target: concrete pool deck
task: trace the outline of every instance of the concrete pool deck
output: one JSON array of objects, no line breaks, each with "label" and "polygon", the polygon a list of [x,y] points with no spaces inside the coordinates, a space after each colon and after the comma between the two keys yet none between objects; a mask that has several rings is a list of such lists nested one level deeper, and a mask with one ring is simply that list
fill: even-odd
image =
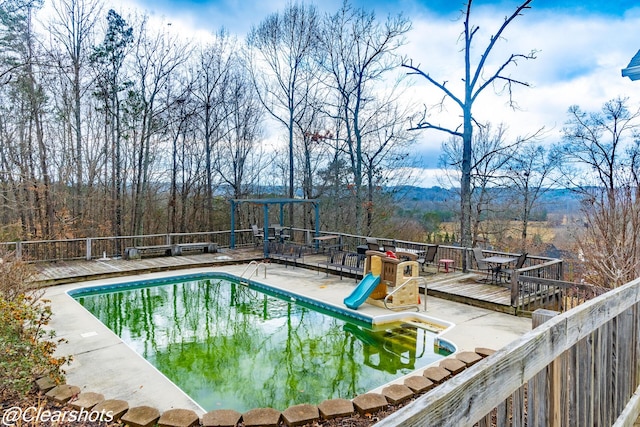
[{"label": "concrete pool deck", "polygon": [[[108,399],[120,399],[128,401],[130,406],[150,405],[162,411],[174,408],[192,409],[201,416],[205,411],[105,326],[65,293],[72,289],[201,273],[220,272],[241,276],[247,268],[247,264],[242,264],[127,276],[45,288],[44,298],[51,300],[53,315],[50,325],[58,337],[68,340],[58,346],[58,355],[73,355],[72,364],[65,367],[67,383],[80,387],[82,392],[91,391],[101,393]],[[426,315],[454,323],[454,327],[444,333],[441,337],[457,345],[459,351],[472,351],[477,347],[491,348],[496,350],[510,343],[531,329],[531,320],[428,296]],[[286,267],[279,264],[268,264],[265,279],[263,269],[250,279],[344,308],[343,299],[352,292],[357,282],[353,279],[324,274],[303,268]],[[357,311],[372,316],[390,314],[389,310],[364,303]]]}]

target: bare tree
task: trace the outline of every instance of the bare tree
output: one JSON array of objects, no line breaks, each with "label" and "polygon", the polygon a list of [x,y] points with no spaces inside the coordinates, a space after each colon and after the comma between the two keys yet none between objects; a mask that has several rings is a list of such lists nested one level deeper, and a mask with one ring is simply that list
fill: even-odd
[{"label": "bare tree", "polygon": [[[262,123],[264,110],[260,102],[255,98],[250,77],[246,72],[246,67],[237,64],[231,69],[229,83],[224,94],[225,101],[222,107],[224,118],[219,130],[215,147],[216,156],[213,166],[222,181],[230,187],[230,197],[235,199],[246,197],[253,190],[261,171],[269,164],[262,159],[262,152],[260,144],[263,132]],[[234,56],[236,60],[241,60],[238,56]],[[240,218],[241,225],[244,220]]]},{"label": "bare tree", "polygon": [[[97,72],[97,83],[98,87],[95,93],[103,103],[104,115],[105,137],[111,143],[105,142],[105,151],[110,151],[108,155],[112,160],[112,194],[114,218],[113,223],[113,233],[117,236],[122,235],[123,225],[122,213],[123,207],[123,175],[122,152],[123,131],[121,119],[122,115],[122,97],[121,92],[131,85],[123,70],[124,62],[133,41],[133,30],[121,16],[113,10],[109,10],[107,16],[107,31],[101,44],[92,48],[91,61]],[[120,248],[115,248],[118,253]]]},{"label": "bare tree", "polygon": [[[307,110],[304,119],[296,121],[296,137],[300,142],[295,148],[297,161],[301,166],[300,188],[305,199],[314,199],[320,194],[316,185],[317,179],[318,171],[326,159],[326,140],[333,138],[333,134],[327,129],[326,118],[320,106],[320,97],[317,92],[317,85],[309,95],[312,105]],[[315,216],[313,212],[313,207],[310,203],[302,207],[303,211],[303,220],[302,224],[303,228],[315,229]]]},{"label": "bare tree", "polygon": [[[214,187],[213,174],[214,166],[215,136],[219,134],[219,130],[225,118],[224,114],[225,92],[229,84],[230,76],[235,62],[235,52],[238,48],[236,40],[225,31],[222,30],[215,34],[213,40],[199,49],[197,64],[194,70],[194,85],[192,93],[198,104],[197,112],[201,123],[200,128],[205,147],[205,165],[206,193],[205,208],[209,213],[213,213]],[[214,226],[213,216],[209,215],[206,222],[211,230]]]},{"label": "bare tree", "polygon": [[410,22],[402,16],[389,17],[382,23],[377,21],[374,14],[361,9],[353,9],[346,0],[337,13],[326,17],[321,38],[320,62],[327,76],[326,83],[332,93],[327,108],[330,115],[339,122],[340,129],[336,134],[343,142],[342,148],[347,156],[353,178],[353,187],[355,198],[355,231],[361,234],[364,230],[364,217],[362,211],[365,204],[363,182],[365,175],[365,154],[368,128],[375,125],[369,121],[375,114],[375,96],[374,88],[400,63],[395,53],[404,42],[404,35],[410,28]]},{"label": "bare tree", "polygon": [[542,145],[523,144],[509,160],[505,176],[508,181],[507,186],[516,197],[515,204],[518,208],[521,228],[521,237],[520,250],[526,253],[528,245],[528,229],[534,207],[545,194],[554,187],[554,181],[552,175],[558,165],[558,157],[552,152],[548,152]]},{"label": "bare tree", "polygon": [[[501,124],[494,130],[490,122],[479,127],[478,132],[474,134],[473,149],[471,160],[471,218],[472,246],[476,246],[480,240],[489,241],[488,231],[482,228],[482,223],[488,218],[494,217],[492,205],[497,205],[497,195],[503,188],[503,169],[513,155],[520,141],[510,144],[505,141],[507,128]],[[461,138],[452,137],[442,144],[442,153],[439,160],[441,166],[445,169],[451,171],[450,177],[454,188],[459,188],[462,172],[463,145]]]},{"label": "bare tree", "polygon": [[[189,46],[179,43],[175,35],[171,35],[163,30],[149,30],[145,20],[141,26],[133,54],[135,83],[129,91],[128,102],[131,119],[135,121],[136,131],[132,133],[132,141],[136,150],[135,174],[133,178],[133,213],[132,230],[134,234],[142,234],[144,230],[144,221],[145,203],[150,176],[150,163],[152,159],[152,146],[161,135],[164,123],[162,119],[163,111],[173,100],[166,99],[170,77],[184,62],[188,56],[190,50]],[[163,103],[159,98],[165,98]]]},{"label": "bare tree", "polygon": [[388,200],[379,207],[375,202],[376,196],[380,196],[383,188],[392,180],[395,187],[409,182],[411,178],[409,161],[410,147],[415,141],[414,137],[407,129],[407,112],[399,107],[399,103],[394,98],[398,95],[394,89],[385,97],[375,101],[372,106],[373,113],[368,117],[363,136],[363,162],[366,190],[366,217],[365,228],[367,236],[373,234],[375,218],[374,212],[387,213],[381,218],[388,219]]},{"label": "bare tree", "polygon": [[57,0],[53,6],[54,13],[50,28],[50,32],[54,38],[62,47],[65,57],[61,57],[59,63],[59,69],[67,79],[71,87],[71,96],[69,96],[71,115],[68,119],[72,130],[69,137],[76,141],[71,147],[73,155],[73,164],[75,168],[75,197],[72,214],[74,217],[83,215],[83,201],[84,169],[83,149],[86,142],[83,137],[83,113],[84,109],[82,100],[90,86],[85,77],[85,68],[88,62],[93,30],[97,19],[102,9],[101,0]]},{"label": "bare tree", "polygon": [[559,149],[561,171],[567,188],[572,188],[582,196],[582,209],[585,219],[585,226],[578,238],[577,243],[586,268],[586,281],[608,287],[617,287],[637,277],[640,272],[640,196],[639,190],[640,162],[640,148],[638,130],[640,126],[640,110],[629,111],[626,98],[617,98],[605,103],[600,112],[587,113],[576,106],[569,107],[569,119],[563,131],[564,143]]},{"label": "bare tree", "polygon": [[[312,73],[313,55],[317,40],[317,32],[319,24],[318,14],[314,6],[295,3],[289,3],[282,14],[276,13],[269,16],[251,31],[247,39],[249,45],[261,60],[250,60],[253,79],[260,100],[270,115],[288,130],[288,154],[289,162],[288,197],[293,198],[295,194],[294,181],[294,138],[296,126],[303,127],[298,123],[308,117],[307,111],[311,106],[308,97],[312,86],[316,84]],[[289,221],[293,226],[293,210],[291,208]]]},{"label": "bare tree", "polygon": [[[409,74],[421,76],[443,93],[442,107],[445,100],[450,100],[461,109],[462,123],[455,127],[447,127],[431,121],[429,117],[430,111],[425,110],[422,114],[417,117],[417,121],[412,125],[412,129],[431,129],[444,132],[461,139],[463,144],[461,168],[461,207],[460,211],[461,233],[461,245],[466,246],[472,245],[471,218],[471,184],[474,117],[472,110],[475,102],[485,89],[498,86],[498,90],[508,92],[510,105],[515,106],[512,96],[514,86],[528,86],[529,84],[511,77],[506,71],[511,67],[516,65],[520,59],[535,59],[536,55],[535,51],[525,54],[511,54],[491,70],[487,69],[490,58],[497,43],[502,40],[505,32],[509,25],[526,10],[530,8],[531,0],[526,0],[517,6],[514,12],[507,16],[502,24],[490,38],[488,43],[475,64],[472,58],[474,38],[480,28],[471,23],[471,17],[473,0],[468,0],[465,9],[462,13],[464,29],[461,35],[463,43],[462,50],[464,57],[464,72],[462,93],[457,95],[446,85],[448,81],[438,81],[419,66],[405,60],[403,66],[409,69]],[[466,272],[467,266],[467,260],[463,257],[462,267]]]}]

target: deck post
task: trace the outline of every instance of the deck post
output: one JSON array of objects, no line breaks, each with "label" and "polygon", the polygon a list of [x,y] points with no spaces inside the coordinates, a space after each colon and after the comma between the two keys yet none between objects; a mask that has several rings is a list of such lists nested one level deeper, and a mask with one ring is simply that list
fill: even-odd
[{"label": "deck post", "polygon": [[519,274],[518,270],[514,270],[513,274],[511,276],[511,304],[517,312],[518,308],[520,308],[519,299],[519,284],[518,286],[519,278]]},{"label": "deck post", "polygon": [[236,204],[234,200],[231,200],[231,223],[230,244],[230,248],[233,249],[235,248],[235,220]]},{"label": "deck post", "polygon": [[268,238],[269,234],[268,235],[269,229],[269,211],[268,206],[269,206],[266,202],[263,206],[264,213],[263,224],[263,247],[264,259],[268,258],[269,252]]},{"label": "deck post", "polygon": [[87,239],[86,237],[86,260],[89,261],[91,260],[91,250],[92,240],[89,236]]},{"label": "deck post", "polygon": [[[546,386],[544,380],[538,383],[537,385],[545,388],[541,390],[529,390],[529,395],[530,403],[534,408],[537,403],[542,407],[546,407],[546,414],[538,414],[538,420],[539,425],[546,425],[551,427],[562,426],[565,410],[562,406],[562,401],[563,383],[565,380],[565,375],[562,368],[564,359],[566,358],[565,354],[560,355],[553,361],[538,375],[542,375],[546,381]],[[560,314],[559,312],[545,309],[537,309],[532,316],[532,328],[534,329],[547,321]],[[542,399],[537,402],[532,402],[533,396],[538,396],[543,395]],[[529,381],[530,386],[537,383],[533,381]]]},{"label": "deck post", "polygon": [[[315,213],[315,236],[313,237],[319,237],[320,235],[320,224],[319,209],[319,205],[316,203],[314,203]],[[317,252],[319,248],[319,241],[315,239],[315,251]]]}]

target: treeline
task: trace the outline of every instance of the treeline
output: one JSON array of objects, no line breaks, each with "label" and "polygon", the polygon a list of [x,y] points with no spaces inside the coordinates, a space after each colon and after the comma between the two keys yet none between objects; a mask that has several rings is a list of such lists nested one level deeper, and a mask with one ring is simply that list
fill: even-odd
[{"label": "treeline", "polygon": [[[406,131],[408,112],[398,101],[403,89],[392,72],[400,63],[397,53],[411,24],[401,16],[379,20],[370,12],[345,3],[335,13],[321,14],[311,5],[293,4],[259,22],[243,41],[221,29],[206,40],[192,40],[174,31],[169,23],[154,23],[146,16],[128,15],[104,8],[100,0],[52,0],[52,13],[42,14],[42,2],[10,0],[0,3],[0,237],[4,240],[61,238],[225,229],[229,227],[229,198],[264,197],[262,188],[284,188],[283,193],[269,196],[321,198],[323,227],[362,233],[384,233],[389,224],[391,196],[382,191],[399,165],[410,166],[409,151],[415,136]],[[262,209],[250,207],[239,212],[239,227],[262,221]],[[288,213],[288,224],[313,227],[314,215],[302,210]]]},{"label": "treeline", "polygon": [[[572,189],[581,201],[580,212],[587,226],[575,236],[576,253],[585,260],[588,281],[614,287],[640,275],[640,110],[624,97],[611,98],[598,112],[588,112],[571,105],[557,142],[542,145],[545,129],[511,139],[504,124],[481,123],[472,115],[472,107],[432,78],[427,80],[458,102],[464,121],[449,131],[429,121],[425,111],[404,103],[401,66],[423,77],[430,76],[398,56],[412,23],[400,15],[377,19],[372,12],[343,3],[336,12],[320,14],[312,5],[294,3],[256,24],[243,41],[221,29],[205,40],[190,40],[168,24],[104,9],[100,0],[51,0],[51,12],[44,14],[39,0],[7,0],[0,2],[0,240],[60,238],[216,230],[230,227],[229,199],[271,196],[322,200],[321,229],[424,241],[439,215],[405,214],[411,205],[392,191],[411,185],[416,133],[406,129],[446,131],[440,159],[442,187],[458,189],[446,210],[457,214],[460,226],[449,235],[470,246],[489,241],[501,247],[492,225],[507,218],[518,223],[518,250],[526,253],[530,241],[529,222],[536,219],[546,192],[553,187]],[[298,227],[316,227],[309,206],[287,211],[286,224]],[[261,207],[243,203],[236,226],[246,227],[263,221]],[[499,76],[514,84],[520,82],[500,74],[501,68],[480,80],[477,94]],[[452,46],[465,59],[473,44],[468,39],[462,50]],[[482,76],[488,50],[480,57],[476,75]],[[507,55],[505,67],[520,55]],[[529,4],[527,0],[517,8],[514,17]],[[284,189],[267,195],[267,188]],[[468,19],[472,9],[461,12]]]}]

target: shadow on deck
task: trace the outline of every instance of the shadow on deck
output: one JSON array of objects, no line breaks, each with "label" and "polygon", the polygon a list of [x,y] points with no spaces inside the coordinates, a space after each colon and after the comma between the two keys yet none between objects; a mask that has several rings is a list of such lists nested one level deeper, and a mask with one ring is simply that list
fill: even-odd
[{"label": "shadow on deck", "polygon": [[[62,261],[36,264],[37,271],[34,281],[40,286],[47,286],[138,274],[244,263],[263,259],[262,252],[251,248],[243,249],[225,249],[218,253],[144,258],[140,260],[109,259]],[[454,269],[447,273],[438,270],[430,265],[421,275],[427,279],[427,295],[509,314],[516,314],[516,310],[510,305],[511,293],[508,287],[479,282],[484,276],[474,273],[464,273]],[[307,255],[292,268],[306,268],[326,272],[325,268],[319,266],[320,262],[326,259],[326,255]],[[356,277],[352,273],[344,272],[344,280],[354,279],[358,281],[361,276]],[[284,263],[284,261],[269,260],[272,262]]]}]

